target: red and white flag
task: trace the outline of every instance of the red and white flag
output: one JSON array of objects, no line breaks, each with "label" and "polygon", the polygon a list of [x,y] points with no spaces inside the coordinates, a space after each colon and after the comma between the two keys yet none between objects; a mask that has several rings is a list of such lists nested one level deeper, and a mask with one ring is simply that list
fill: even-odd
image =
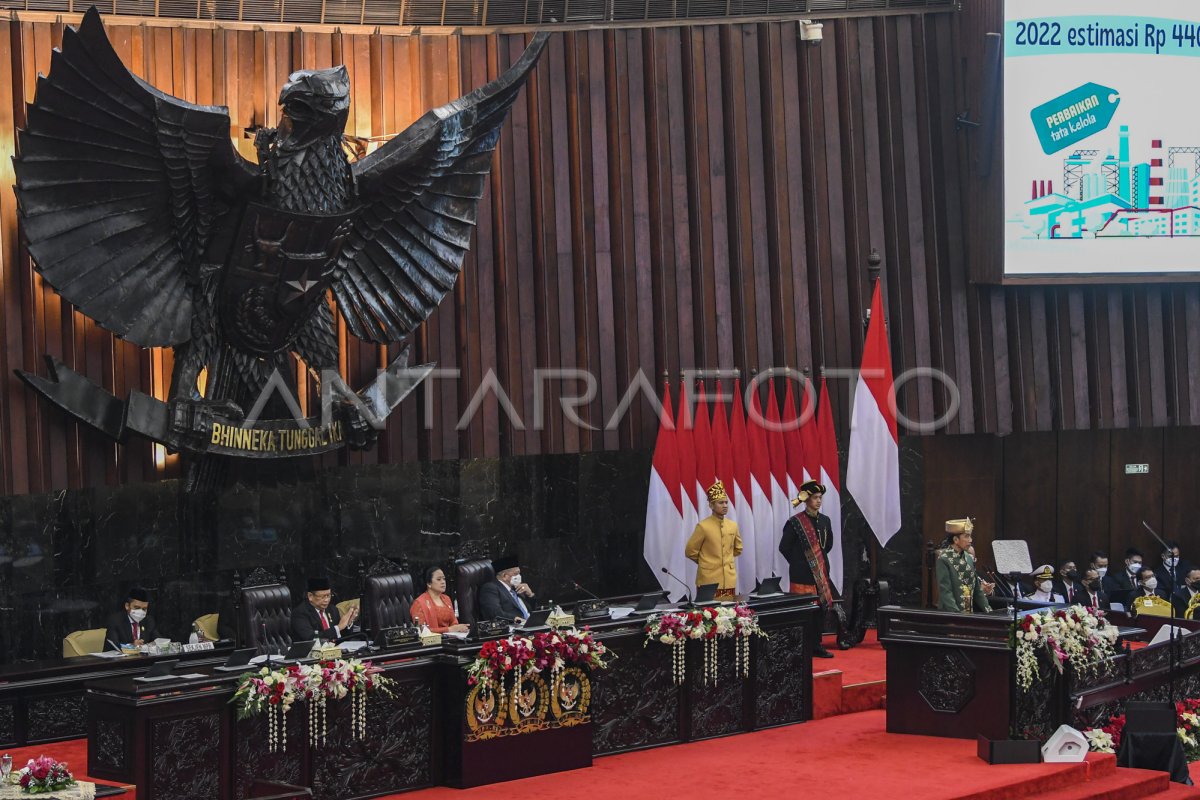
[{"label": "red and white flag", "polygon": [[894,386],[880,286],[877,281],[874,292],[870,321],[853,402],[846,482],[846,486],[881,544],[885,545],[901,527],[898,439]]},{"label": "red and white flag", "polygon": [[708,517],[711,513],[708,504],[707,490],[713,483],[717,477],[709,412],[704,385],[700,383],[693,432],[693,439],[695,450],[696,476],[698,484],[697,509],[700,520]]},{"label": "red and white flag", "polygon": [[784,439],[786,455],[788,483],[786,491],[789,498],[796,497],[800,485],[804,484],[805,451],[801,434],[799,418],[797,413],[791,381],[789,379],[783,403],[782,419],[784,427]]},{"label": "red and white flag", "polygon": [[644,557],[662,587],[674,596],[682,594],[683,589],[661,570],[665,567],[674,571],[677,553],[683,549],[689,531],[685,533],[683,525],[683,496],[677,448],[676,426],[672,417],[671,398],[668,386],[664,386],[663,406],[650,474],[643,551]]},{"label": "red and white flag", "polygon": [[771,466],[771,500],[774,522],[769,546],[772,558],[771,562],[759,561],[760,570],[764,570],[769,563],[772,571],[767,576],[788,574],[788,565],[786,559],[777,547],[782,536],[782,530],[792,513],[788,491],[788,467],[785,443],[775,386],[773,378],[770,383],[765,414],[767,422],[767,443]]},{"label": "red and white flag", "polygon": [[801,404],[800,419],[801,427],[799,432],[804,455],[804,481],[813,480],[820,480],[820,447],[817,432],[817,421],[816,394],[809,379],[805,375],[804,382],[804,391],[801,396]]},{"label": "red and white flag", "polygon": [[753,590],[758,572],[755,546],[756,534],[752,494],[750,459],[750,448],[740,382],[738,379],[735,384],[730,425],[730,436],[733,471],[733,483],[726,488],[737,511],[737,520],[743,543],[743,553],[738,559],[738,594],[747,594]]},{"label": "red and white flag", "polygon": [[735,520],[736,503],[733,496],[734,476],[730,432],[721,385],[718,380],[716,394],[714,398],[712,413],[711,438],[713,445],[713,454],[716,477],[720,480],[725,488],[731,504],[729,517]]},{"label": "red and white flag", "polygon": [[781,530],[776,531],[775,518],[772,503],[772,486],[773,482],[766,430],[763,426],[763,417],[757,390],[751,393],[749,416],[747,423],[751,493],[755,539],[755,577],[761,579],[771,576]]},{"label": "red and white flag", "polygon": [[820,512],[830,517],[833,537],[832,547],[828,555],[829,577],[839,595],[842,589],[843,567],[841,494],[840,468],[833,416],[825,379],[822,377],[816,429],[819,446],[820,476],[817,480],[827,487]]},{"label": "red and white flag", "polygon": [[[681,386],[679,410],[676,416],[676,444],[679,461],[679,471],[681,490],[681,504],[683,519],[682,538],[672,557],[672,572],[687,584],[683,586],[671,579],[670,598],[677,600],[695,584],[696,565],[685,557],[684,551],[687,540],[691,536],[700,517],[698,513],[697,502],[698,483],[694,442],[694,425],[686,386]],[[708,515],[707,506],[700,506],[704,509],[704,516]]]}]

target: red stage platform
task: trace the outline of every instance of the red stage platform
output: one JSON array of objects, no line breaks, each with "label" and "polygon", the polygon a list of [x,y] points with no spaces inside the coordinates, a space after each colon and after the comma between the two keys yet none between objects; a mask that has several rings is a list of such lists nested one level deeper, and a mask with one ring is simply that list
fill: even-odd
[{"label": "red stage platform", "polygon": [[[566,800],[593,800],[606,797],[699,800],[737,795],[792,794],[802,785],[827,797],[851,800],[894,795],[898,789],[915,800],[1008,800],[1013,797],[1040,800],[1115,800],[1200,798],[1200,790],[1168,783],[1165,773],[1116,768],[1115,757],[1092,755],[1085,764],[989,765],[977,758],[973,741],[885,733],[884,693],[884,653],[872,630],[861,646],[842,652],[825,642],[835,656],[818,664],[814,682],[816,722],[740,735],[601,758],[590,768],[464,790],[439,788],[392,796],[383,800],[464,800],[537,796]],[[76,741],[12,752],[16,763],[44,752],[81,767],[86,764],[86,742]],[[1200,782],[1200,761],[1192,772]]]}]

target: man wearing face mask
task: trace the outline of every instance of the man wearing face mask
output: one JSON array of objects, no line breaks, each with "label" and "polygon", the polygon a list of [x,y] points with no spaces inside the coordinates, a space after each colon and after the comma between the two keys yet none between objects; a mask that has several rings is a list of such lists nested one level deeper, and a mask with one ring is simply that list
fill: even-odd
[{"label": "man wearing face mask", "polygon": [[481,619],[488,620],[494,619],[511,620],[520,624],[528,618],[533,609],[534,594],[529,585],[523,582],[517,557],[512,555],[498,558],[492,563],[496,573],[496,580],[479,587],[478,598]]},{"label": "man wearing face mask", "polygon": [[[1176,617],[1186,617],[1186,612],[1195,597],[1200,594],[1200,568],[1193,567],[1186,573],[1183,587],[1172,596]],[[1192,619],[1200,619],[1200,612],[1194,610]],[[1197,601],[1197,606],[1200,606],[1200,601]]]},{"label": "man wearing face mask", "polygon": [[1089,608],[1109,609],[1109,602],[1107,594],[1101,589],[1101,577],[1097,569],[1087,569],[1082,578],[1082,588],[1073,602],[1081,604]]},{"label": "man wearing face mask", "polygon": [[1102,581],[1108,571],[1109,561],[1107,554],[1102,551],[1095,551],[1090,555],[1088,568],[1097,571],[1098,575]]},{"label": "man wearing face mask", "polygon": [[105,650],[119,650],[121,646],[139,646],[153,641],[159,635],[153,618],[148,615],[149,597],[147,589],[135,587],[128,591],[124,605],[124,609],[113,613],[107,621]]},{"label": "man wearing face mask", "polygon": [[1181,558],[1179,544],[1173,541],[1167,541],[1167,548],[1161,555],[1162,564],[1154,570],[1158,581],[1158,585],[1173,594],[1183,588],[1187,574],[1191,570],[1191,565]]},{"label": "man wearing face mask", "polygon": [[1074,561],[1065,561],[1060,567],[1059,572],[1054,581],[1053,592],[1061,596],[1068,603],[1077,603],[1076,596],[1083,592],[1079,581],[1080,577]]},{"label": "man wearing face mask", "polygon": [[1064,597],[1054,592],[1053,569],[1049,564],[1045,564],[1032,574],[1035,590],[1025,598],[1035,602],[1045,603],[1062,604],[1066,602]]},{"label": "man wearing face mask", "polygon": [[1155,596],[1165,600],[1169,600],[1170,596],[1167,591],[1159,586],[1158,581],[1153,570],[1146,568],[1142,568],[1137,575],[1137,588],[1135,593],[1135,597],[1142,597]]},{"label": "man wearing face mask", "polygon": [[1109,597],[1111,603],[1118,603],[1127,609],[1138,588],[1136,583],[1138,573],[1143,569],[1143,555],[1135,548],[1128,548],[1125,553],[1124,570],[1117,572],[1110,571],[1103,579],[1102,587]]}]

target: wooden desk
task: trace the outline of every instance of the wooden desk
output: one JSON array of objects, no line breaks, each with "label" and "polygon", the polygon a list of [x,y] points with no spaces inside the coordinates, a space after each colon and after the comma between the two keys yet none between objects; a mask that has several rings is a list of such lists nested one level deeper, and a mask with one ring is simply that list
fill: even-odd
[{"label": "wooden desk", "polygon": [[1065,701],[1052,677],[1034,686],[1030,693],[1020,693],[1014,708],[1012,693],[1015,657],[1010,644],[1012,618],[1008,612],[966,614],[885,606],[878,612],[879,639],[886,651],[888,732],[972,739],[982,734],[990,739],[1008,739],[1011,729],[1026,730],[1032,725],[1051,725],[1051,733],[1065,717]]},{"label": "wooden desk", "polygon": [[307,747],[307,706],[299,703],[288,717],[288,748],[282,753],[268,754],[265,718],[238,721],[229,701],[239,676],[211,675],[203,679],[142,685],[128,677],[98,681],[88,686],[89,776],[137,784],[138,800],[241,800],[250,782],[258,777],[311,787],[315,798],[351,800],[441,784],[467,786],[587,765],[593,756],[736,733],[811,719],[811,651],[817,629],[817,608],[811,597],[782,596],[754,603],[771,638],[754,642],[749,680],[734,674],[732,641],[722,645],[720,681],[715,688],[700,685],[701,647],[690,643],[688,681],[682,688],[672,684],[671,648],[653,643],[643,647],[644,619],[605,621],[590,627],[618,657],[609,669],[593,674],[589,724],[489,741],[466,742],[464,665],[473,659],[482,643],[468,642],[379,654],[371,659],[398,683],[393,699],[375,693],[369,698],[367,739],[351,741],[348,702],[329,705],[329,744],[318,752]]},{"label": "wooden desk", "polygon": [[221,664],[232,650],[230,645],[215,650],[175,655],[110,658],[86,656],[21,663],[0,667],[0,748],[12,748],[83,737],[87,735],[85,693],[87,682],[116,677],[141,675],[157,660],[179,659],[183,668]]}]

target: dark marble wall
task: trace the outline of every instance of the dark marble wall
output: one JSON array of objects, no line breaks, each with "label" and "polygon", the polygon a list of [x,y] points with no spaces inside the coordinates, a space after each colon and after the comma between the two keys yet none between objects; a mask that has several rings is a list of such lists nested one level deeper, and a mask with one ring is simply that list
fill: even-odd
[{"label": "dark marble wall", "polygon": [[[658,584],[641,556],[650,452],[642,450],[417,463],[304,472],[304,464],[244,464],[235,484],[218,497],[211,530],[198,534],[181,534],[176,481],[0,498],[0,640],[0,663],[60,656],[62,638],[72,630],[102,626],[131,584],[143,584],[152,591],[152,612],[164,634],[183,637],[197,616],[217,610],[222,595],[231,587],[235,570],[283,566],[295,597],[300,597],[306,575],[327,572],[340,598],[358,596],[358,567],[380,555],[409,561],[414,567],[447,562],[459,536],[494,556],[514,548],[521,554],[525,577],[544,599],[567,601],[580,596],[572,580],[608,595],[655,589]],[[905,446],[902,458],[905,529],[880,556],[880,572],[903,597],[918,595],[921,505],[919,450]],[[852,502],[846,504],[847,582],[859,573],[855,552],[869,552],[870,534]]]}]

